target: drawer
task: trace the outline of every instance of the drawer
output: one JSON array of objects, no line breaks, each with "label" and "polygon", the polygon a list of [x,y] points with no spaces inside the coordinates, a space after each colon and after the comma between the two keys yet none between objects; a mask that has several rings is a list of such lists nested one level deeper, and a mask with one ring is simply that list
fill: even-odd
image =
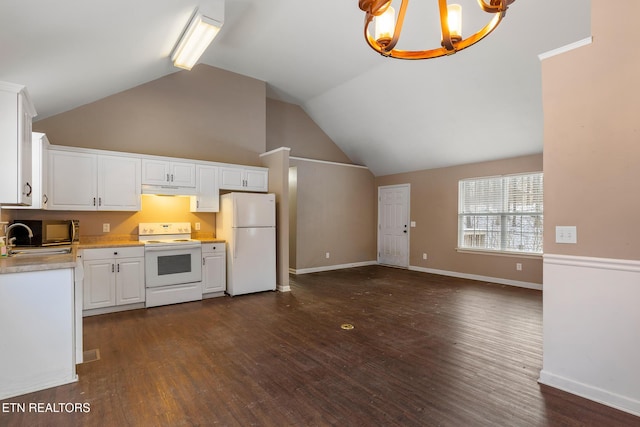
[{"label": "drawer", "polygon": [[225,244],[226,243],[223,242],[219,243],[203,243],[202,246],[202,252],[203,254],[208,253],[224,253],[225,251]]},{"label": "drawer", "polygon": [[118,259],[121,258],[144,257],[144,246],[137,246],[135,247],[117,247],[107,248],[85,249],[82,252],[82,260],[93,260],[114,258]]}]

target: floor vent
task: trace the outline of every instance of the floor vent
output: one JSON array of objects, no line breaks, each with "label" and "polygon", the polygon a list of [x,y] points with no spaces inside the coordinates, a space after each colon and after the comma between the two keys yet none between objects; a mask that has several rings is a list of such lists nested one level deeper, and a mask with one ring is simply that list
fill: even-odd
[{"label": "floor vent", "polygon": [[99,349],[92,349],[83,352],[83,363],[87,363],[95,361],[100,360],[100,353]]}]

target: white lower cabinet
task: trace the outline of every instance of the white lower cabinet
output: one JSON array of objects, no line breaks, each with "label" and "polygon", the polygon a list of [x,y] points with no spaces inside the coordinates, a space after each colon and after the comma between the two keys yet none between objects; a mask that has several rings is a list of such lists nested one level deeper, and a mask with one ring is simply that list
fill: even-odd
[{"label": "white lower cabinet", "polygon": [[220,296],[226,291],[226,258],[225,243],[202,243],[202,267],[203,297]]},{"label": "white lower cabinet", "polygon": [[144,257],[144,247],[124,248],[118,247],[115,248],[86,249],[82,251],[84,273],[83,290],[83,310],[101,309],[145,302]]}]

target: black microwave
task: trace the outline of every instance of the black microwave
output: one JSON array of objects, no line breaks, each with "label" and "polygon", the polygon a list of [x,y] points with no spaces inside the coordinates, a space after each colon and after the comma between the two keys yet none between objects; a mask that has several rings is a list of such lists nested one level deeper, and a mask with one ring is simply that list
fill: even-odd
[{"label": "black microwave", "polygon": [[28,226],[34,236],[29,237],[29,232],[26,227],[18,226],[12,228],[10,234],[13,246],[34,246],[38,247],[43,246],[68,245],[79,241],[79,220],[14,220],[10,225],[21,224]]}]

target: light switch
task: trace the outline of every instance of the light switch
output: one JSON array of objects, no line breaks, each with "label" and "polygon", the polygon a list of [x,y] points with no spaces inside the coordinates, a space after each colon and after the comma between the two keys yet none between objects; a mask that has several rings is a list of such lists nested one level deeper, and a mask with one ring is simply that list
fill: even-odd
[{"label": "light switch", "polygon": [[416,223],[415,221],[411,221],[410,224],[411,227],[414,228],[416,227]]},{"label": "light switch", "polygon": [[577,244],[577,226],[556,226],[556,243]]}]

